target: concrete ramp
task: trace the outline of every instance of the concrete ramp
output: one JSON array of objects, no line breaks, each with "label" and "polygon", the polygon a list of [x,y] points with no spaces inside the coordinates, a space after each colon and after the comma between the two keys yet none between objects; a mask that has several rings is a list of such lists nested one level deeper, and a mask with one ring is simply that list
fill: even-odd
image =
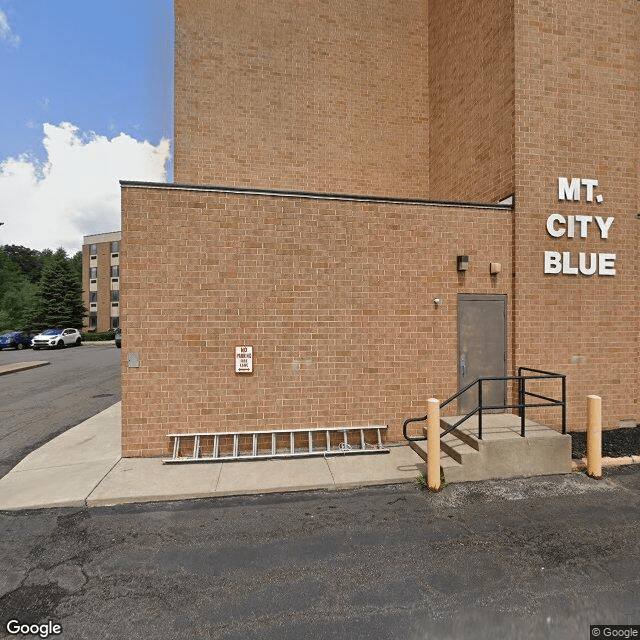
[{"label": "concrete ramp", "polygon": [[[484,414],[483,419],[483,440],[477,438],[478,425],[477,416],[471,418],[441,440],[441,465],[446,482],[457,482],[570,473],[571,469],[571,435],[563,435],[553,429],[529,420],[525,421],[526,437],[520,436],[520,418],[512,414]],[[460,417],[446,417],[440,421],[444,431],[457,421]]]}]

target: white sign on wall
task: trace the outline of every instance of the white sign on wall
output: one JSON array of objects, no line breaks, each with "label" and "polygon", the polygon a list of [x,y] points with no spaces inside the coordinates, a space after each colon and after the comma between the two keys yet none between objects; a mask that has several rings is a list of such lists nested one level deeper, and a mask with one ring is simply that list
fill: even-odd
[{"label": "white sign on wall", "polygon": [[252,373],[252,346],[235,346],[235,373]]},{"label": "white sign on wall", "polygon": [[[595,274],[603,276],[614,276],[616,272],[615,263],[617,254],[604,252],[544,251],[544,273],[554,275],[558,274],[591,276]],[[547,218],[546,225],[547,233],[554,238],[584,239],[593,234],[599,234],[601,240],[607,240],[614,221],[613,217],[586,215],[563,215],[559,213],[553,213]],[[581,201],[584,191],[584,199],[588,203],[600,205],[604,200],[603,194],[594,194],[594,190],[598,185],[598,179],[586,179],[558,177],[558,200]]]}]

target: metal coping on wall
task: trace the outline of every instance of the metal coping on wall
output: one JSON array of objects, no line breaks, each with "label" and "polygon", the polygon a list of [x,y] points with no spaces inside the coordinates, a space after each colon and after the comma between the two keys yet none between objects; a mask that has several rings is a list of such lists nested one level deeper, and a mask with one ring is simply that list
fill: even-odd
[{"label": "metal coping on wall", "polygon": [[262,188],[217,186],[170,183],[160,183],[120,180],[120,186],[129,188],[166,189],[192,191],[264,196],[324,200],[332,200],[387,204],[481,209],[502,210],[514,210],[514,204],[484,203],[473,202],[402,198],[380,196],[362,195],[283,190]]}]

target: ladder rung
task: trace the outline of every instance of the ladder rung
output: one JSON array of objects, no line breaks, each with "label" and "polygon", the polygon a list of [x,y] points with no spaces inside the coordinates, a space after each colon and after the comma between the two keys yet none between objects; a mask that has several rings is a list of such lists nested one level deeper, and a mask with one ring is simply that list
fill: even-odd
[{"label": "ladder rung", "polygon": [[[335,454],[389,452],[382,444],[382,431],[387,426],[376,425],[368,427],[364,426],[336,428],[301,429],[222,433],[169,434],[168,438],[174,438],[172,456],[162,462],[189,462],[262,459],[268,458],[314,456]],[[284,450],[278,453],[278,434],[284,435],[289,433],[289,451]],[[211,454],[202,454],[202,438],[213,438]],[[371,445],[367,449],[366,432],[375,430],[377,437],[377,447]],[[221,455],[222,439],[232,439],[232,453]],[[314,434],[325,434],[326,446],[314,446]],[[193,446],[188,448],[189,454],[180,454],[186,438],[193,438]],[[349,444],[349,435],[360,433],[360,447]],[[302,443],[297,452],[295,438],[297,434],[307,438],[307,448]],[[241,452],[241,438],[247,438],[251,437],[251,448],[244,447]],[[268,439],[261,449],[260,437],[271,435],[271,445],[269,450]],[[340,445],[332,441],[332,433],[341,433]]]}]

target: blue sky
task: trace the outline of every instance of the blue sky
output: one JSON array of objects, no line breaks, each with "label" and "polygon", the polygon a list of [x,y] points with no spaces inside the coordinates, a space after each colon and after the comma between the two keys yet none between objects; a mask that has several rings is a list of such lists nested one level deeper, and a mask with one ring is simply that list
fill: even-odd
[{"label": "blue sky", "polygon": [[173,14],[171,0],[0,0],[0,160],[0,223],[0,244],[20,244],[36,249],[64,247],[70,252],[80,247],[83,235],[119,229],[119,179],[169,181],[171,177],[170,146],[172,127]]}]

